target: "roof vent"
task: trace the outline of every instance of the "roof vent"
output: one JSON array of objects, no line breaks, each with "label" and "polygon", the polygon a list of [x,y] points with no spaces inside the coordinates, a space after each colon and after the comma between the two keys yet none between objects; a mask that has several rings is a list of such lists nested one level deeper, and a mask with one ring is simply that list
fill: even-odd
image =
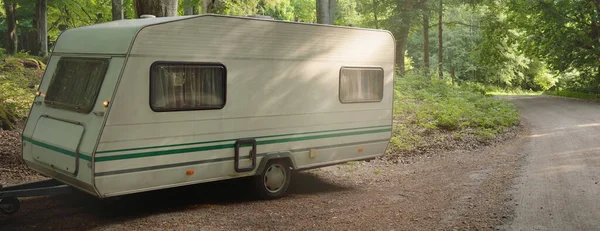
[{"label": "roof vent", "polygon": [[143,15],[141,15],[140,18],[156,18],[156,16],[155,15],[145,14]]}]

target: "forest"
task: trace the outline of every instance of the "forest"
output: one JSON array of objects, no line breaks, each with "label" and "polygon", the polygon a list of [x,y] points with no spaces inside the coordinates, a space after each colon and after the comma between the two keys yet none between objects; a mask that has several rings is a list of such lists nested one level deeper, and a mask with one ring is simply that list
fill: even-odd
[{"label": "forest", "polygon": [[[210,13],[229,15],[264,15],[279,20],[319,23],[368,28],[384,29],[393,32],[397,41],[398,60],[406,60],[398,63],[399,74],[406,70],[449,79],[459,84],[468,82],[507,89],[546,90],[556,86],[575,91],[598,94],[600,77],[598,71],[600,59],[598,48],[600,36],[600,1],[538,0],[326,0],[206,0],[161,0],[167,4],[173,4],[175,8],[167,16]],[[43,56],[48,54],[43,49],[51,49],[52,43],[63,30],[122,18],[129,19],[136,17],[135,3],[139,6],[152,1],[136,0],[3,0],[0,12],[0,42],[3,56],[21,53]],[[48,48],[41,48],[39,32],[46,29]],[[40,21],[45,21],[43,28]]]},{"label": "forest", "polygon": [[[200,14],[206,13],[241,16],[256,15],[268,16],[280,20],[390,30],[396,39],[396,49],[397,77],[417,76],[423,79],[436,79],[455,86],[484,93],[497,92],[538,92],[596,98],[600,90],[600,0],[348,0],[50,0],[2,0],[0,14],[0,55],[3,60],[0,67],[2,83],[0,87],[0,101],[5,109],[0,111],[0,117],[7,118],[11,114],[23,114],[29,105],[31,96],[23,92],[31,92],[39,78],[27,78],[37,71],[26,66],[35,66],[41,71],[56,39],[62,31],[72,28],[115,20],[139,18],[141,14],[153,14],[159,16],[170,16]],[[9,65],[14,58],[21,58],[21,65]]]}]

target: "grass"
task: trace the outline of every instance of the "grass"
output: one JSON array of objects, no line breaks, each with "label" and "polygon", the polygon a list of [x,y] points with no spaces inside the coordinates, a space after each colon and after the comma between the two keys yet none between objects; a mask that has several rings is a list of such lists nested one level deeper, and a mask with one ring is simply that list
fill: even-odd
[{"label": "grass", "polygon": [[497,89],[495,90],[486,92],[487,95],[541,95],[545,92],[539,91],[528,91],[519,89],[513,90],[507,90]]},{"label": "grass", "polygon": [[547,95],[566,97],[582,99],[592,101],[600,102],[600,95],[598,94],[590,93],[586,93],[574,91],[567,90],[564,90],[560,91],[548,91],[543,93]]},{"label": "grass", "polygon": [[[487,96],[483,92],[472,87],[458,87],[439,80],[430,80],[422,76],[408,75],[396,81],[394,110],[395,118],[394,134],[391,141],[391,151],[398,150],[410,150],[425,145],[425,142],[435,142],[442,138],[435,134],[442,132],[454,138],[459,139],[468,134],[473,135],[479,139],[484,140],[492,139],[496,135],[504,132],[506,128],[513,127],[519,123],[519,112],[512,103]],[[431,136],[433,139],[422,139],[426,136]]]},{"label": "grass", "polygon": [[539,95],[543,94],[543,91],[534,91],[530,89],[528,90],[524,90],[520,88],[504,88],[493,86],[485,86],[487,87],[483,87],[483,92],[487,95]]},{"label": "grass", "polygon": [[33,56],[28,56],[24,53],[17,56],[9,57],[4,54],[0,51],[0,129],[4,129],[11,130],[15,121],[26,116],[30,106],[34,98],[34,93],[36,90],[42,73],[45,68],[44,64]]}]

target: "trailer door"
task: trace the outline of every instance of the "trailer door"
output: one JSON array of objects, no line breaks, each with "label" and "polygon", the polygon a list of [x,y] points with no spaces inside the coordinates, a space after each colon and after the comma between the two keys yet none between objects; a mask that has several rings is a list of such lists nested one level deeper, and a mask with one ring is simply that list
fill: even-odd
[{"label": "trailer door", "polygon": [[32,152],[36,160],[49,165],[57,170],[64,171],[73,174],[75,174],[78,167],[79,147],[84,130],[83,124],[76,122],[65,121],[57,118],[53,118],[47,115],[43,115],[42,117],[39,117],[33,136],[34,144],[38,144],[32,147]]}]

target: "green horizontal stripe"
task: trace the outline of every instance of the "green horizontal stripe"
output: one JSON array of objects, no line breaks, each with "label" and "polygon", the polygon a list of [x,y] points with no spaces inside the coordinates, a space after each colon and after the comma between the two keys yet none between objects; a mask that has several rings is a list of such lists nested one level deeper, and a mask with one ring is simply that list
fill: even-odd
[{"label": "green horizontal stripe", "polygon": [[[69,150],[68,150],[58,147],[48,144],[38,141],[34,140],[31,138],[23,136],[23,140],[31,143],[34,145],[42,147],[46,149],[60,153],[68,156],[75,157],[76,157],[76,153]],[[91,161],[91,157],[87,155],[80,153],[79,158],[87,161]]]},{"label": "green horizontal stripe", "polygon": [[[221,145],[215,145],[189,148],[166,150],[147,152],[129,154],[119,155],[100,157],[96,157],[95,160],[97,162],[120,160],[128,159],[149,157],[166,155],[179,154],[204,151],[234,148],[235,144],[223,144]],[[257,141],[257,145],[262,145],[280,143],[301,141],[319,139],[349,136],[368,134],[386,132],[390,132],[393,130],[390,128],[385,128],[387,129],[382,129],[363,131],[350,132],[333,134],[328,134],[309,136],[290,138],[277,139],[271,140]]]},{"label": "green horizontal stripe", "polygon": [[[237,138],[235,139],[230,139],[210,141],[199,142],[189,143],[177,144],[158,146],[153,146],[134,148],[121,149],[109,150],[97,151],[96,154],[120,152],[149,149],[162,148],[182,146],[195,145],[225,142],[229,142],[238,140]],[[298,133],[294,133],[275,135],[263,136],[257,137],[253,137],[256,139],[260,139],[278,137],[284,136],[301,135],[321,133],[331,132],[344,131],[364,129],[380,128],[387,127],[392,127],[389,125],[383,125],[379,126],[363,127],[357,128],[353,128],[341,129],[321,131],[308,132]]]}]

